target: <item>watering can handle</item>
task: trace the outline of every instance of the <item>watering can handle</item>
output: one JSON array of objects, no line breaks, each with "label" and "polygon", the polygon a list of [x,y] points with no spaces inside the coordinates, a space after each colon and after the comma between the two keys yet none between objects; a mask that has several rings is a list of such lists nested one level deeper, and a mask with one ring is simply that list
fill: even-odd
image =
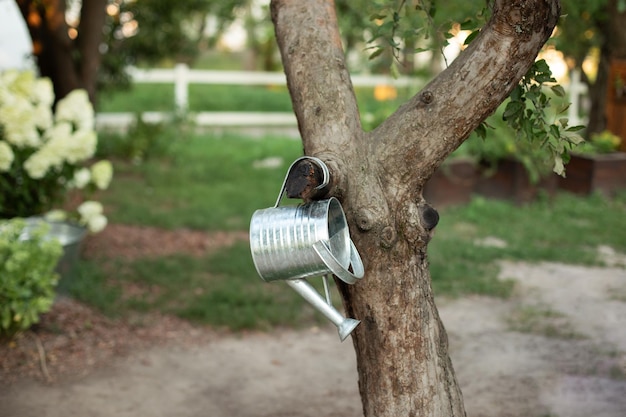
[{"label": "watering can handle", "polygon": [[348,284],[354,284],[359,279],[364,276],[364,266],[356,248],[351,240],[350,243],[350,263],[354,272],[351,272],[341,265],[332,253],[327,241],[321,240],[313,243],[313,248],[333,274],[343,281]]},{"label": "watering can handle", "polygon": [[322,170],[323,174],[323,178],[322,183],[314,189],[321,189],[328,185],[330,181],[330,173],[328,168],[324,162],[318,158],[310,156],[303,156],[295,160],[288,169],[279,194],[276,202],[274,208],[278,207],[285,191],[289,175],[298,162],[302,161],[307,159],[312,161]]}]

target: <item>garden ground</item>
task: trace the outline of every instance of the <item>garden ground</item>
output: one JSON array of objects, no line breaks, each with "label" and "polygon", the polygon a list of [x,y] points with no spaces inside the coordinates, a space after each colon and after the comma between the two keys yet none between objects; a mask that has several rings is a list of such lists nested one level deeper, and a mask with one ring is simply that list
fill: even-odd
[{"label": "garden ground", "polygon": [[[106,318],[73,300],[61,297],[36,330],[25,333],[12,343],[0,345],[0,417],[143,416],[325,416],[348,417],[361,415],[355,359],[351,341],[341,343],[332,327],[235,333],[195,326],[168,316],[153,315],[132,317],[122,321]],[[626,416],[626,258],[605,246],[597,249],[610,267],[585,267],[551,263],[502,263],[500,277],[516,281],[513,295],[506,299],[477,296],[437,300],[440,313],[449,335],[451,356],[464,395],[468,416],[615,417]],[[239,235],[216,235],[209,239],[227,243],[244,238]],[[205,238],[188,235],[184,245],[209,245]],[[158,243],[159,250],[165,250],[167,235],[144,240]],[[157,232],[148,228],[138,235]]]}]

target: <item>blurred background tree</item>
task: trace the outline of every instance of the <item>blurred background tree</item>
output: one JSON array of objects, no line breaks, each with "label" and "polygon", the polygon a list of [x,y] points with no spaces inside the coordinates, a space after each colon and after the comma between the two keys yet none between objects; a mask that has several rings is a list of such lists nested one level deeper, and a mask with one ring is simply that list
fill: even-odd
[{"label": "blurred background tree", "polygon": [[612,62],[619,59],[626,59],[626,1],[622,0],[562,0],[563,8],[563,15],[558,25],[556,34],[553,38],[553,44],[558,51],[562,52],[570,69],[576,69],[580,70],[582,81],[587,85],[590,103],[589,112],[589,121],[587,127],[587,136],[605,130],[607,126],[606,119],[606,113],[607,93],[609,85],[609,73]]},{"label": "blurred background tree", "polygon": [[[189,63],[218,36],[234,17],[233,9],[244,4],[245,0],[192,0],[181,2],[158,0],[125,1],[121,0],[16,0],[29,31],[33,44],[33,52],[40,74],[52,80],[57,100],[62,98],[75,88],[85,88],[94,104],[99,89],[128,85],[128,80],[124,68],[129,65],[141,63],[154,64],[166,58]],[[216,25],[211,36],[207,36],[206,24],[211,16]]]}]

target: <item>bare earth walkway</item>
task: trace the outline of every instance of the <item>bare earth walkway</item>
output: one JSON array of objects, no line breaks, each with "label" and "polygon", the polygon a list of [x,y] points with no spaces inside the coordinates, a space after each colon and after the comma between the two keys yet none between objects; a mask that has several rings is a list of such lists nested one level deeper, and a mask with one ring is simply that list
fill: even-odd
[{"label": "bare earth walkway", "polygon": [[[135,328],[130,324],[103,337],[92,334],[83,326],[76,327],[95,342],[76,361],[89,357],[93,367],[76,365],[73,371],[55,368],[53,357],[64,353],[43,341],[50,364],[51,382],[43,383],[37,364],[23,367],[24,376],[15,380],[0,368],[0,417],[59,417],[222,416],[226,417],[263,416],[325,416],[348,417],[361,415],[355,360],[351,342],[341,343],[331,327],[298,331],[280,330],[270,333],[226,334],[192,326],[168,317],[153,317],[151,322]],[[464,394],[468,416],[518,417],[626,417],[626,270],[622,267],[592,268],[553,264],[502,263],[501,278],[516,280],[515,295],[507,300],[477,297],[438,301],[440,312],[449,334],[452,359]],[[81,315],[92,321],[106,320],[84,310]],[[101,349],[109,354],[98,356],[98,343],[105,344]],[[68,312],[85,307],[73,306]]]}]

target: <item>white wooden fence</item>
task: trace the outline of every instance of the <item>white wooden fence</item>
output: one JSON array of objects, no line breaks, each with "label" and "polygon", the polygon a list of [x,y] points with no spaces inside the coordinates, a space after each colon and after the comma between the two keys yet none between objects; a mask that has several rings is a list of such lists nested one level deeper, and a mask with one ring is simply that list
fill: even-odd
[{"label": "white wooden fence", "polygon": [[[190,84],[249,85],[277,85],[286,86],[286,79],[284,73],[276,72],[190,70],[186,64],[177,64],[174,69],[145,69],[130,68],[129,73],[133,83],[162,83],[174,85],[174,103],[177,110],[184,115],[188,109],[188,93]],[[262,112],[200,112],[187,115],[199,126],[220,128],[229,127],[297,127],[297,122],[294,113]],[[356,87],[374,87],[380,85],[390,85],[396,87],[414,86],[416,91],[424,81],[418,78],[403,77],[395,79],[391,76],[375,75],[351,75],[352,84]],[[123,129],[133,122],[136,116],[132,113],[98,113],[96,117],[96,123],[99,128]],[[157,122],[167,120],[172,114],[160,112],[143,112],[142,119],[147,122]]]},{"label": "white wooden fence", "polygon": [[[190,70],[186,64],[177,64],[174,69],[145,69],[130,68],[129,72],[134,83],[165,83],[174,85],[174,95],[175,107],[181,114],[185,114],[188,108],[188,93],[190,84],[249,85],[286,85],[285,75],[281,72],[216,71],[208,70]],[[201,112],[188,115],[198,126],[220,128],[236,127],[241,128],[294,128],[298,125],[294,113],[243,112]],[[377,75],[351,75],[352,84],[356,87],[375,87],[379,85],[388,85],[396,87],[414,87],[416,92],[425,83],[423,79],[412,77],[402,77],[395,79],[391,76]],[[585,120],[580,117],[583,98],[586,93],[586,87],[580,80],[580,73],[574,71],[571,75],[569,88],[571,105],[568,111],[570,125],[584,124]],[[98,113],[96,117],[96,124],[99,128],[125,130],[135,119],[135,113]],[[160,112],[143,112],[142,119],[147,122],[158,122],[168,120],[173,114]]]}]

